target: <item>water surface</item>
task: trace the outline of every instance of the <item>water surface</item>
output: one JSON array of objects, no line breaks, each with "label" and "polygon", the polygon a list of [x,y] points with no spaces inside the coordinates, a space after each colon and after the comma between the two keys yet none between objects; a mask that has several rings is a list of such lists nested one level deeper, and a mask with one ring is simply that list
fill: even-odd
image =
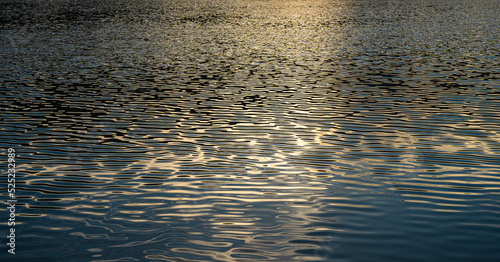
[{"label": "water surface", "polygon": [[[1,1],[0,31],[2,57],[0,64],[2,119],[0,129],[2,148],[14,147],[17,153],[17,232],[15,257],[2,250],[0,258],[18,261],[450,261],[500,261],[500,116],[499,1],[490,0],[464,1],[405,1],[401,0],[297,1],[202,1],[52,0],[44,1]],[[7,212],[3,212],[3,232],[7,234]]]}]

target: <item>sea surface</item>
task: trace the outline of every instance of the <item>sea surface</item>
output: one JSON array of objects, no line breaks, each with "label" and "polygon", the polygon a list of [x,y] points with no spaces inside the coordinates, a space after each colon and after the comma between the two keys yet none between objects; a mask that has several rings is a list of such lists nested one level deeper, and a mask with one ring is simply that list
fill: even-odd
[{"label": "sea surface", "polygon": [[[71,262],[98,261],[406,261],[500,261],[500,1],[494,0],[184,0],[0,0],[0,123],[1,171],[1,261]],[[7,148],[16,150],[15,255],[8,253],[7,168]]]}]

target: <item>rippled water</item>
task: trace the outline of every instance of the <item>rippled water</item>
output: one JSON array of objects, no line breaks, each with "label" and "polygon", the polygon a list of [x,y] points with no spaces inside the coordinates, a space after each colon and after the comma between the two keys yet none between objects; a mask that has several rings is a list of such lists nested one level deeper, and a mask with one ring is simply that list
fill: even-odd
[{"label": "rippled water", "polygon": [[[17,153],[17,194],[16,255],[9,255],[5,246],[0,255],[1,261],[157,261],[500,261],[500,80],[499,38],[500,2],[493,0],[457,1],[351,0],[223,1],[131,1],[121,0],[93,1],[11,1],[0,1],[1,58],[0,67],[2,117],[0,139],[3,149],[14,148]],[[7,234],[7,212],[2,212],[2,235]],[[2,201],[7,204],[7,189],[3,186]]]}]

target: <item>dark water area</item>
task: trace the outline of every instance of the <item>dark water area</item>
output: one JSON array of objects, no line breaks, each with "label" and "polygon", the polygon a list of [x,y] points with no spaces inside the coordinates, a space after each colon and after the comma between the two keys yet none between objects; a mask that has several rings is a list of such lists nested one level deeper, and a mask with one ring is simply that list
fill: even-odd
[{"label": "dark water area", "polygon": [[16,255],[8,253],[9,211],[1,211],[1,261],[355,261],[500,261],[500,2],[495,0],[462,0],[412,1],[396,0],[174,1],[91,0],[1,1],[0,6],[0,87],[2,118],[0,125],[0,141],[2,152],[1,200],[7,208],[7,148],[16,150]]}]

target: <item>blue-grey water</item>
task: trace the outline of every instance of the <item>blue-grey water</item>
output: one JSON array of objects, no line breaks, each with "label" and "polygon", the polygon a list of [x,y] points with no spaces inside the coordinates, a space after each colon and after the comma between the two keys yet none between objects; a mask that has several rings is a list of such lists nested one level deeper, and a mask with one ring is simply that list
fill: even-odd
[{"label": "blue-grey water", "polygon": [[[0,0],[0,69],[2,173],[7,170],[7,148],[16,149],[16,255],[7,252],[8,212],[1,211],[1,261],[73,262],[95,261],[500,261],[500,2],[496,0],[282,0],[149,0],[145,1],[121,0]],[[2,202],[7,206],[7,175],[2,175]]]}]

